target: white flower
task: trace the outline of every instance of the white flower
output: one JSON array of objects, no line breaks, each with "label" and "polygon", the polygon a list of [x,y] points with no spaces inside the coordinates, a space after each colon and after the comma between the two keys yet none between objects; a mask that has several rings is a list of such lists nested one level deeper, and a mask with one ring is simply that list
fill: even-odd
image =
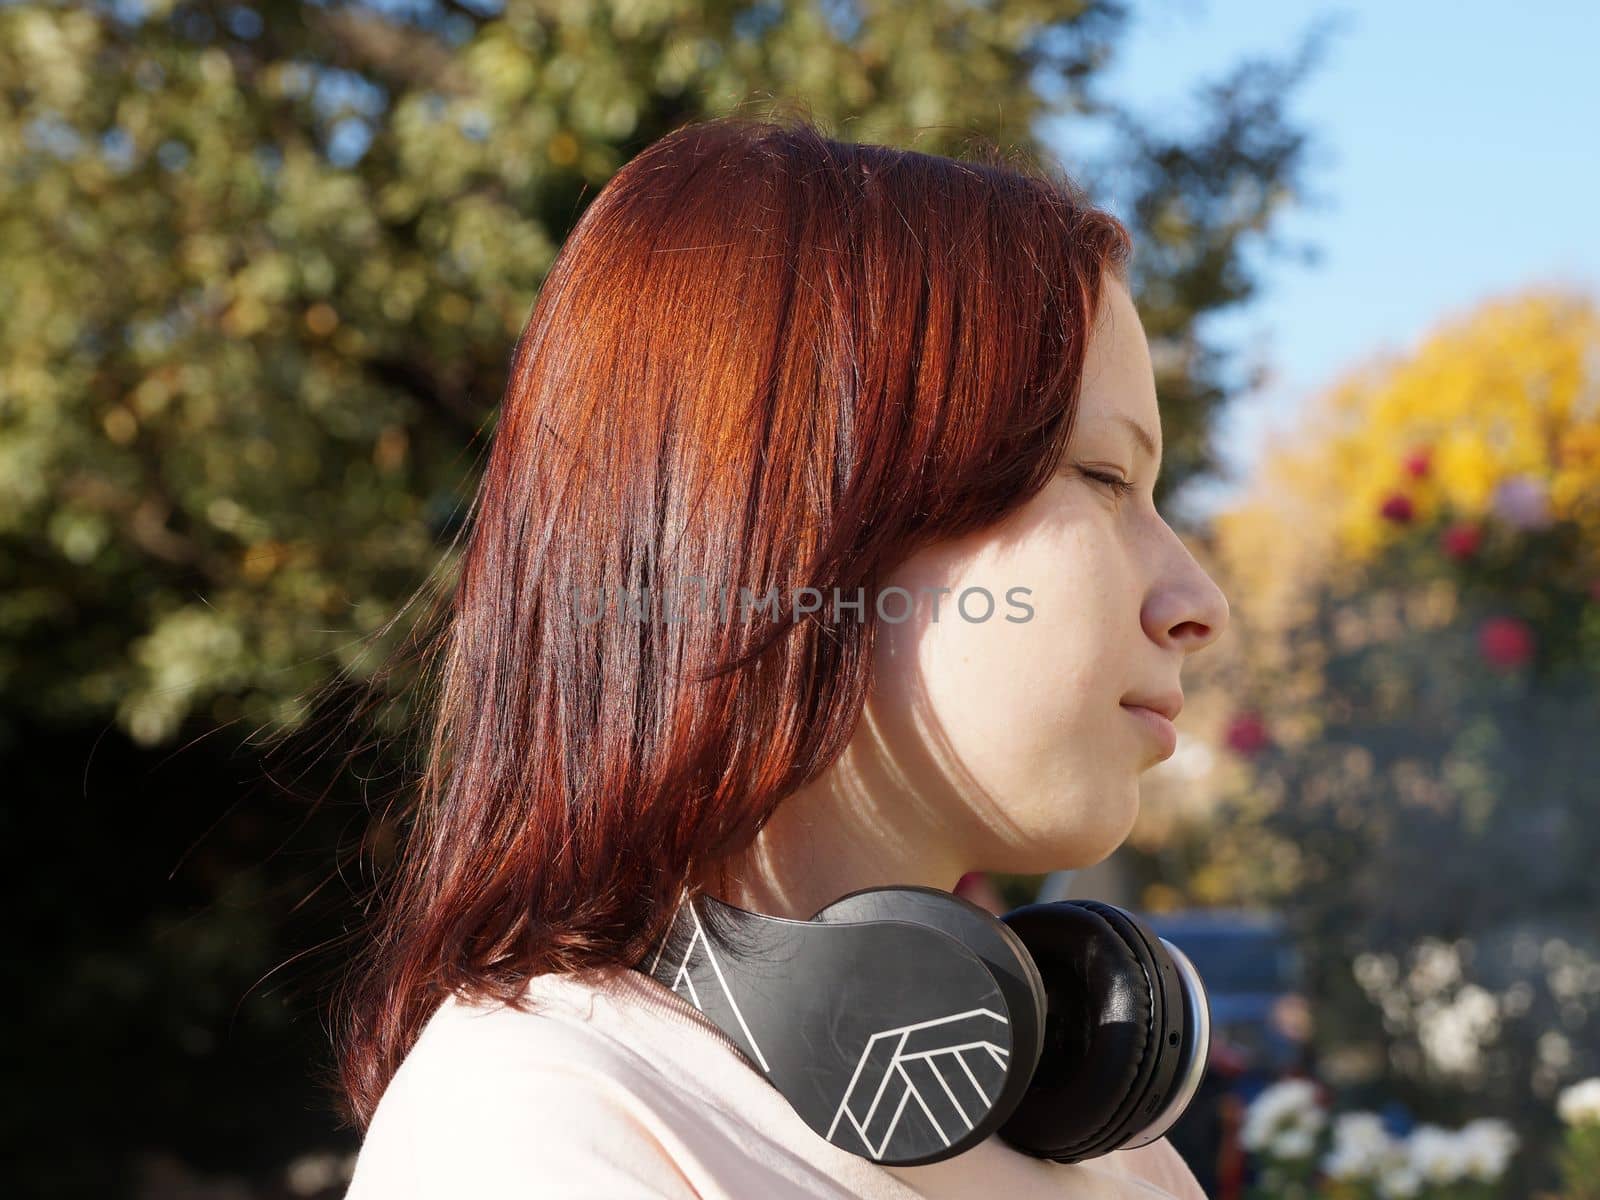
[{"label": "white flower", "polygon": [[1431,1183],[1451,1183],[1461,1180],[1466,1174],[1467,1167],[1460,1136],[1457,1132],[1432,1124],[1424,1123],[1417,1126],[1407,1140],[1406,1147],[1411,1167],[1425,1180]]},{"label": "white flower", "polygon": [[1567,1087],[1558,1094],[1557,1109],[1562,1120],[1567,1124],[1600,1123],[1600,1077],[1591,1077]]},{"label": "white flower", "polygon": [[1378,1194],[1386,1200],[1396,1200],[1417,1195],[1421,1189],[1422,1181],[1415,1169],[1407,1165],[1397,1165],[1386,1170],[1378,1180]]},{"label": "white flower", "polygon": [[1352,1112],[1339,1115],[1334,1122],[1332,1147],[1322,1164],[1324,1171],[1333,1178],[1341,1180],[1369,1180],[1375,1178],[1402,1157],[1398,1145],[1385,1129],[1379,1115],[1369,1112]]},{"label": "white flower", "polygon": [[1326,1119],[1318,1103],[1315,1082],[1304,1079],[1287,1079],[1271,1084],[1258,1094],[1248,1107],[1240,1136],[1242,1145],[1248,1150],[1261,1150],[1284,1128],[1299,1128],[1315,1133]]},{"label": "white flower", "polygon": [[1297,1124],[1284,1130],[1269,1144],[1268,1153],[1274,1157],[1285,1159],[1303,1159],[1311,1156],[1315,1149],[1315,1131]]},{"label": "white flower", "polygon": [[1495,1118],[1480,1118],[1469,1122],[1460,1132],[1461,1148],[1467,1173],[1474,1179],[1486,1182],[1493,1182],[1499,1179],[1520,1143],[1518,1136],[1505,1121]]}]

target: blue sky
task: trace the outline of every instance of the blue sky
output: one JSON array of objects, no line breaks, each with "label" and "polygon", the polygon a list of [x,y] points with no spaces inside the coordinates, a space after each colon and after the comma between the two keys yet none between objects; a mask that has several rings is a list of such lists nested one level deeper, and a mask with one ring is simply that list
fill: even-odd
[{"label": "blue sky", "polygon": [[[1294,0],[1154,0],[1135,8],[1130,34],[1104,77],[1104,90],[1163,126],[1181,128],[1196,84],[1219,78],[1247,55],[1287,59],[1318,20],[1333,23],[1320,59],[1294,92],[1286,110],[1314,140],[1304,179],[1318,206],[1289,213],[1278,228],[1289,241],[1317,245],[1322,261],[1310,266],[1285,258],[1260,258],[1264,288],[1250,305],[1212,323],[1219,337],[1272,367],[1272,382],[1235,402],[1217,429],[1229,463],[1246,474],[1271,430],[1292,431],[1300,407],[1344,368],[1383,350],[1404,351],[1439,322],[1490,297],[1538,282],[1567,283],[1600,293],[1600,56],[1590,5],[1547,1],[1519,6],[1415,0],[1349,0],[1320,4]],[[1076,156],[1097,151],[1094,133],[1079,127],[1054,144],[1069,172]],[[1188,507],[1201,511],[1227,500],[1226,487],[1191,495]],[[1097,198],[1125,216],[1111,180]]]}]

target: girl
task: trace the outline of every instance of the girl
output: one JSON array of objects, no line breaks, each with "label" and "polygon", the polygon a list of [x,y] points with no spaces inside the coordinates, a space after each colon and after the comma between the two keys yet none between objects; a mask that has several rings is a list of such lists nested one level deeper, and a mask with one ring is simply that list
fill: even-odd
[{"label": "girl", "polygon": [[995,1137],[942,1162],[888,1168],[819,1138],[688,999],[637,970],[686,897],[703,893],[751,911],[803,921],[850,890],[890,884],[951,889],[968,870],[1041,873],[1100,862],[1131,832],[1142,773],[1173,752],[1182,663],[1225,630],[1227,601],[1153,505],[1162,441],[1149,349],[1127,287],[1128,232],[1068,180],[1039,170],[831,140],[802,119],[765,122],[735,117],[677,129],[623,167],[589,206],[561,251],[520,337],[450,609],[430,752],[417,809],[367,955],[342,999],[340,1062],[349,1115],[366,1132],[349,1195],[356,1200],[492,1195],[638,1198],[1203,1197],[1167,1139],[1066,1165],[1020,1154]]}]

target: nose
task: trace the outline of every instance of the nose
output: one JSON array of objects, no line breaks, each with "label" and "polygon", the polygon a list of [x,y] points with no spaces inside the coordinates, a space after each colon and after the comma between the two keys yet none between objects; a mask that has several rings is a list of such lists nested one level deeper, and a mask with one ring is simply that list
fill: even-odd
[{"label": "nose", "polygon": [[1178,534],[1162,522],[1166,530],[1169,553],[1162,556],[1162,570],[1146,598],[1140,619],[1148,636],[1162,646],[1175,646],[1186,656],[1214,643],[1226,629],[1230,618],[1229,604],[1221,588],[1199,563]]}]

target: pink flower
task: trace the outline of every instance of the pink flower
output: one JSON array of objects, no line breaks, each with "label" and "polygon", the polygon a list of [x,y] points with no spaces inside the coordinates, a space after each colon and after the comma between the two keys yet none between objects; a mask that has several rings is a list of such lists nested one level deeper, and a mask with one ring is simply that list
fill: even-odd
[{"label": "pink flower", "polygon": [[1445,530],[1442,536],[1442,547],[1446,555],[1455,561],[1465,561],[1473,557],[1478,551],[1482,536],[1482,527],[1474,522],[1464,521],[1453,524]]},{"label": "pink flower", "polygon": [[1403,460],[1403,465],[1406,472],[1412,479],[1420,479],[1428,474],[1431,466],[1431,450],[1427,447],[1420,447],[1411,451]]},{"label": "pink flower", "polygon": [[1389,495],[1384,501],[1380,508],[1380,514],[1386,519],[1402,524],[1411,522],[1415,515],[1415,507],[1409,496],[1397,492]]},{"label": "pink flower", "polygon": [[1504,479],[1495,490],[1492,501],[1496,513],[1504,521],[1515,528],[1526,530],[1547,528],[1552,519],[1549,510],[1547,488],[1542,480],[1525,475]]},{"label": "pink flower", "polygon": [[1245,757],[1254,757],[1271,742],[1266,725],[1258,711],[1248,710],[1239,713],[1232,717],[1225,731],[1224,740],[1228,748]]},{"label": "pink flower", "polygon": [[1480,628],[1478,637],[1480,653],[1492,667],[1502,670],[1514,670],[1530,661],[1535,651],[1535,634],[1527,623],[1516,617],[1498,616],[1486,620]]}]

